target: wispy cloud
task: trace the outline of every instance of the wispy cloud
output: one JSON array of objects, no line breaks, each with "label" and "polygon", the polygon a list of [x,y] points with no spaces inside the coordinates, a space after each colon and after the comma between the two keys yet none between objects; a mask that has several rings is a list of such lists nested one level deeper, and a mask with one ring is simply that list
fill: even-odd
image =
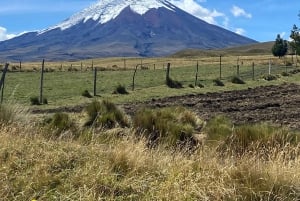
[{"label": "wispy cloud", "polygon": [[[225,17],[225,14],[216,10],[216,9],[211,10],[206,8],[202,6],[194,0],[171,0],[172,3],[178,7],[195,16],[211,24],[217,24],[217,22],[216,18],[219,17]],[[205,0],[201,0],[200,2],[205,2]]]},{"label": "wispy cloud", "polygon": [[7,29],[3,27],[0,26],[0,41],[2,41],[10,39],[16,36],[15,34],[11,34],[7,33]]},{"label": "wispy cloud", "polygon": [[242,28],[237,28],[235,29],[235,33],[236,33],[240,35],[245,35],[246,33],[246,31]]},{"label": "wispy cloud", "polygon": [[234,5],[231,9],[231,13],[236,17],[241,17],[252,18],[252,14],[245,11],[244,9]]}]

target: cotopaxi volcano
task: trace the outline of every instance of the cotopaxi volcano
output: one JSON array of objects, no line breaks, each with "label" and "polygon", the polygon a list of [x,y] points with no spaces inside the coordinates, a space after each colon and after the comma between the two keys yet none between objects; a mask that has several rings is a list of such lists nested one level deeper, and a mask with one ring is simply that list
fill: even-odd
[{"label": "cotopaxi volcano", "polygon": [[87,58],[117,56],[164,56],[188,48],[213,49],[253,43],[257,42],[217,26],[208,23],[186,12],[175,6],[166,0],[100,0],[94,4],[59,24],[41,31],[27,33],[15,38],[6,41],[0,42],[0,60],[6,60],[10,61],[17,60],[29,60],[33,61],[45,58],[49,60],[74,60]]}]

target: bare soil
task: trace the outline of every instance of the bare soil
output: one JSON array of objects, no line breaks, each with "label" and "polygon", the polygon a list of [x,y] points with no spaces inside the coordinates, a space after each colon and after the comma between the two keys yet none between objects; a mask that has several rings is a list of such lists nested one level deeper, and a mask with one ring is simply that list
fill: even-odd
[{"label": "bare soil", "polygon": [[236,124],[265,122],[269,122],[273,124],[287,126],[290,128],[300,130],[300,85],[292,84],[285,84],[277,86],[265,86],[254,88],[249,88],[246,90],[222,92],[223,93],[213,93],[190,95],[171,97],[159,99],[153,99],[145,103],[129,104],[122,105],[124,109],[128,114],[133,115],[138,108],[143,106],[157,108],[157,107],[178,106],[183,106],[188,108],[196,113],[203,119],[207,120],[217,115],[224,115],[228,117]]},{"label": "bare soil", "polygon": [[[293,129],[300,130],[300,85],[294,84],[285,84],[281,85],[262,86],[255,88],[249,88],[245,90],[232,91],[201,94],[195,94],[157,99],[153,99],[149,101],[141,103],[130,103],[120,105],[128,115],[133,116],[136,111],[141,107],[145,107],[158,108],[172,106],[184,106],[195,112],[201,119],[208,120],[217,115],[224,115],[228,117],[236,124],[267,122],[277,125],[283,125]],[[34,113],[44,113],[67,112],[71,112],[75,113],[80,112],[85,108],[84,104],[79,106],[71,107],[63,107],[45,110],[34,109],[30,112]]]}]

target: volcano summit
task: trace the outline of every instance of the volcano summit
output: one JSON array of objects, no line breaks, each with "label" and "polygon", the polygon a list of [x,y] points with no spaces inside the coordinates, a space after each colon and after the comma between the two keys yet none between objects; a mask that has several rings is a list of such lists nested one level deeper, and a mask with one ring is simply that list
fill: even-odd
[{"label": "volcano summit", "polygon": [[217,26],[209,24],[202,20],[186,12],[175,6],[166,0],[99,0],[94,4],[64,21],[54,26],[44,30],[36,32],[30,32],[6,41],[0,42],[0,60],[7,60],[12,61],[16,60],[31,61],[38,60],[45,58],[48,60],[74,60],[98,57],[123,56],[162,56],[174,53],[180,50],[188,48],[209,49],[221,48],[246,44],[255,43],[256,41],[239,35]]}]

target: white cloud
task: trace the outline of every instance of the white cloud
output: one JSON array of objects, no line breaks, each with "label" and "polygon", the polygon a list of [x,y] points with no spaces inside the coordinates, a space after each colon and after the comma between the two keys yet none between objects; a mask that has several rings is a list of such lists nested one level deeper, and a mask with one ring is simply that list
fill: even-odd
[{"label": "white cloud", "polygon": [[7,29],[3,27],[0,26],[0,41],[4,41],[5,40],[10,39],[16,36],[17,35],[12,34],[8,34],[7,31]]},{"label": "white cloud", "polygon": [[234,5],[231,10],[231,13],[236,17],[240,17],[242,16],[248,18],[252,18],[252,14],[250,13],[248,13],[243,9],[239,7]]},{"label": "white cloud", "polygon": [[246,31],[242,28],[237,28],[235,29],[235,33],[236,33],[240,35],[245,35],[246,33]]},{"label": "white cloud", "polygon": [[[215,18],[220,17],[224,17],[225,19],[225,14],[222,13],[214,9],[212,10],[205,8],[198,4],[197,1],[193,0],[171,0],[171,3],[178,7],[195,16],[211,24],[217,24],[217,22]],[[199,1],[202,2],[206,2],[203,0]]]}]

